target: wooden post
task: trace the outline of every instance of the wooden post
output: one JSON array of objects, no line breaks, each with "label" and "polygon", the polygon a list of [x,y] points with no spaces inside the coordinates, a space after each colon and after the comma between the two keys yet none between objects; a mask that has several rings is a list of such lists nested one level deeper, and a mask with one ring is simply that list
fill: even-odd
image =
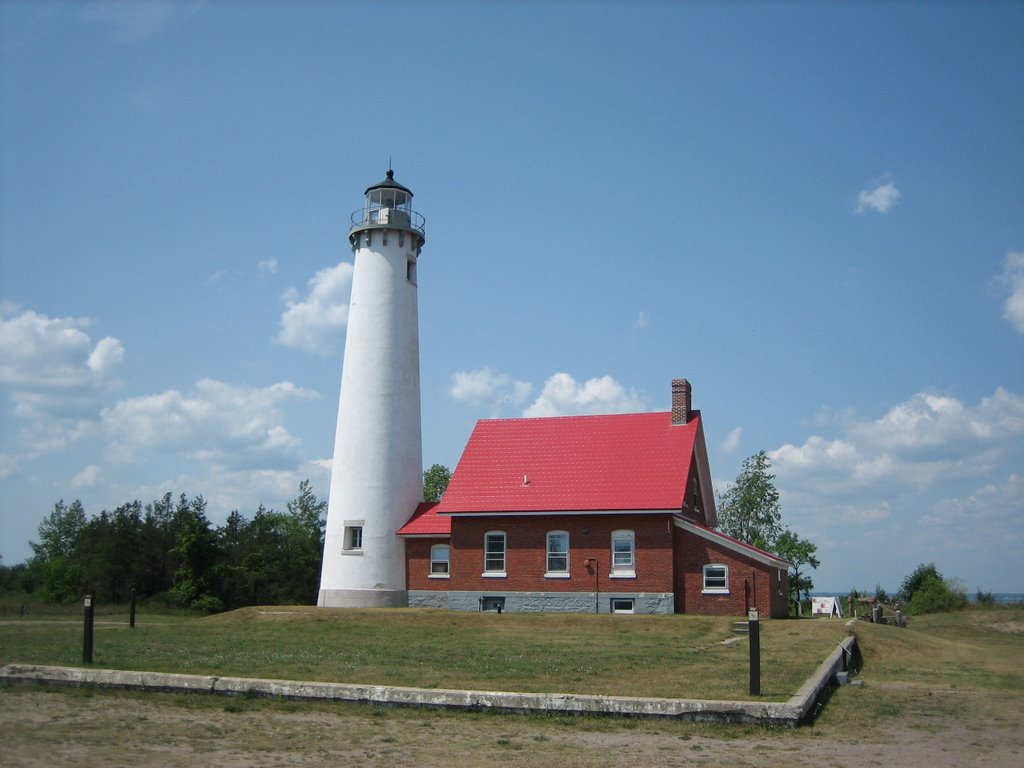
[{"label": "wooden post", "polygon": [[759,619],[758,610],[755,606],[748,611],[748,629],[750,654],[749,673],[749,691],[752,696],[761,696],[760,677],[760,653],[759,630]]},{"label": "wooden post", "polygon": [[84,599],[84,625],[83,648],[83,664],[91,664],[93,659],[93,630],[94,618],[92,596],[87,594]]},{"label": "wooden post", "polygon": [[130,591],[130,627],[135,629],[136,607],[136,588],[133,586]]}]

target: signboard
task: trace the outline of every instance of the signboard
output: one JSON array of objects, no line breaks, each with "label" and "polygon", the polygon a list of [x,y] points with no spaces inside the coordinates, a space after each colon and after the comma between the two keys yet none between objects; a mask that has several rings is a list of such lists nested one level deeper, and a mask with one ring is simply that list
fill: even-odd
[{"label": "signboard", "polygon": [[812,597],[812,616],[822,616],[843,618],[843,615],[839,598],[833,597]]}]

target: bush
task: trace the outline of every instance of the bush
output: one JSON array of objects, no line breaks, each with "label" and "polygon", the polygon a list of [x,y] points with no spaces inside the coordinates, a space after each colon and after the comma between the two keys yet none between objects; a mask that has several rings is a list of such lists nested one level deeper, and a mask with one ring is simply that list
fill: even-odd
[{"label": "bush", "polygon": [[929,575],[916,590],[908,606],[910,612],[917,615],[950,611],[962,609],[968,604],[965,591],[954,583],[944,580],[940,577]]}]

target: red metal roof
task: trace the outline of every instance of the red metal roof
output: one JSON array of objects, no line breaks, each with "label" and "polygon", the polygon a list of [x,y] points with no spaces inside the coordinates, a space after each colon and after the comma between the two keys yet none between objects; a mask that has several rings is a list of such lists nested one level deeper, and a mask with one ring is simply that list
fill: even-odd
[{"label": "red metal roof", "polygon": [[398,531],[398,535],[429,536],[450,536],[451,530],[451,518],[447,516],[440,516],[436,515],[437,502],[421,502],[410,520]]},{"label": "red metal roof", "polygon": [[676,510],[681,509],[700,425],[700,413],[693,410],[687,424],[672,425],[670,412],[588,416],[482,420],[477,423],[442,500],[432,513],[433,517],[459,513]]}]

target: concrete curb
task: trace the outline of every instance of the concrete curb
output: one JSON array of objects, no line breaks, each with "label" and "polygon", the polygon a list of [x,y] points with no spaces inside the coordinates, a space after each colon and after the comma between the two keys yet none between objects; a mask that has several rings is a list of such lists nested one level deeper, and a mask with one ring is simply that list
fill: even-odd
[{"label": "concrete curb", "polygon": [[338,701],[414,707],[476,710],[491,709],[499,712],[603,715],[678,719],[699,722],[754,723],[794,727],[805,719],[824,690],[833,683],[837,670],[845,669],[844,656],[853,652],[857,638],[847,637],[788,702],[729,701],[603,696],[578,694],[524,693],[420,688],[247,678],[16,664],[0,667],[0,681],[76,687],[91,686],[103,688],[228,695],[252,695],[299,700]]}]

